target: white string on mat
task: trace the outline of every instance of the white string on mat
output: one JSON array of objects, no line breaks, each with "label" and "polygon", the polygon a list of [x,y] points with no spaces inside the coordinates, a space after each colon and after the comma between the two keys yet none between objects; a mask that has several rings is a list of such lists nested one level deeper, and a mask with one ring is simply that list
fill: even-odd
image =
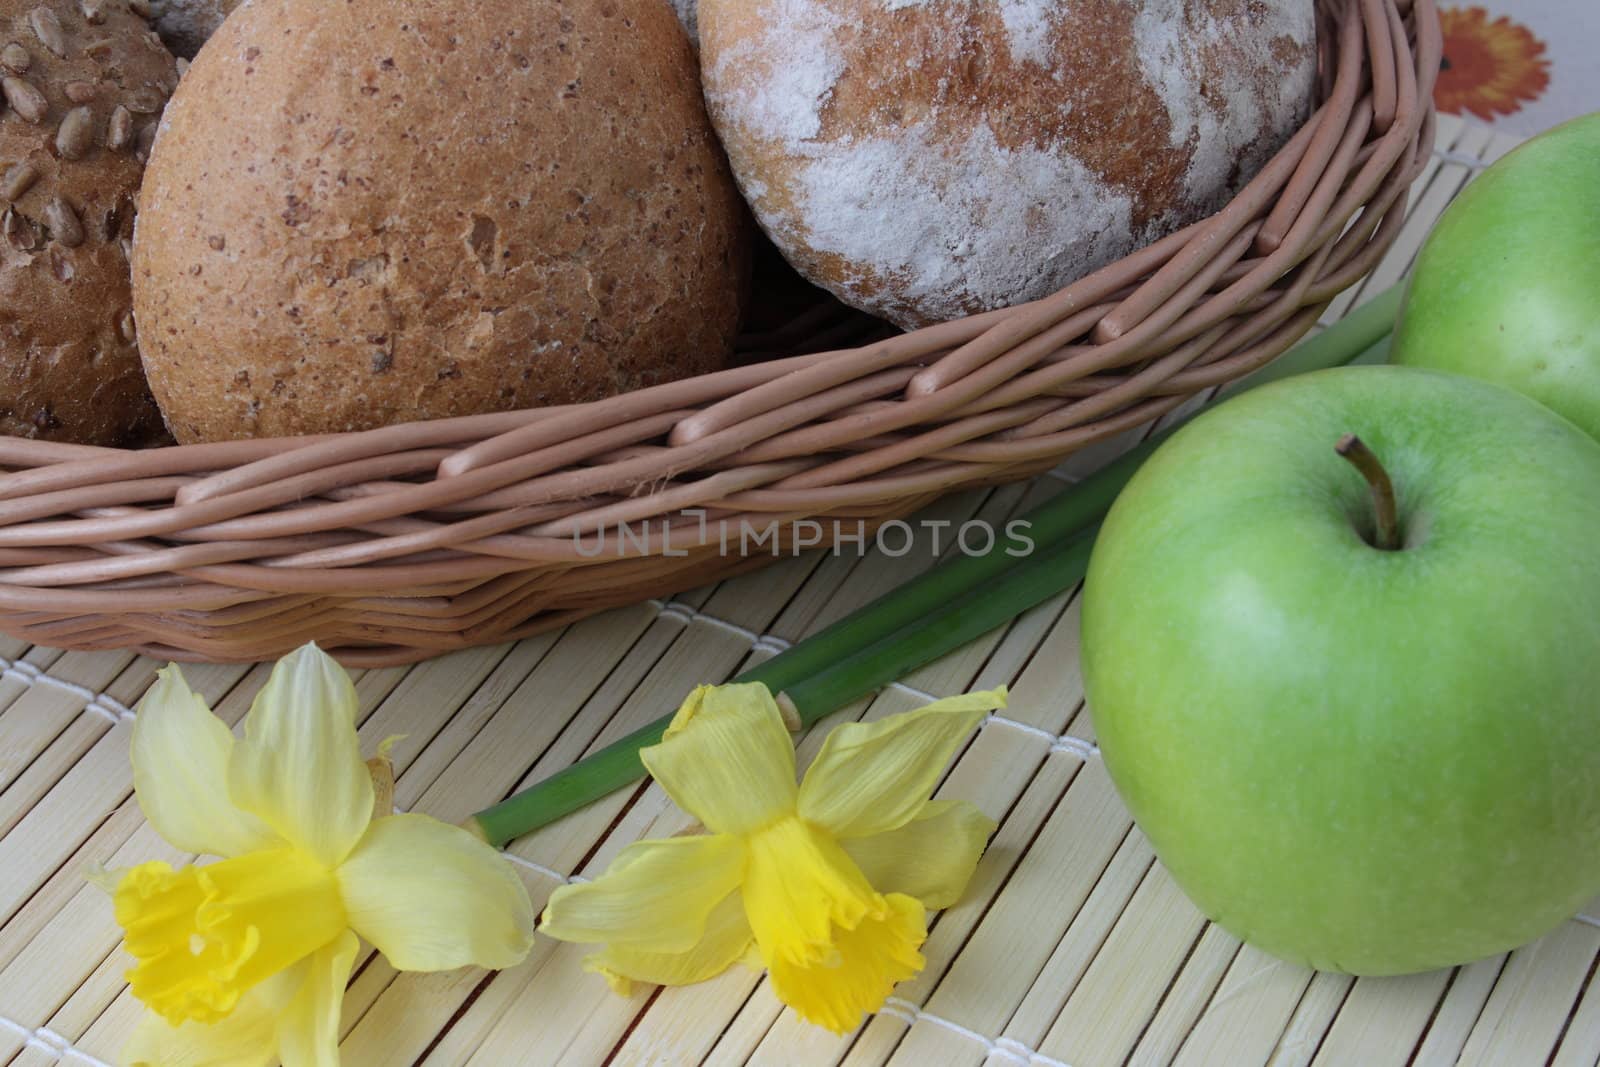
[{"label": "white string on mat", "polygon": [[579,875],[567,875],[549,867],[510,851],[502,848],[502,853],[506,859],[514,864],[533,871],[543,876],[565,884],[578,884],[591,880]]},{"label": "white string on mat", "polygon": [[14,661],[0,657],[0,678],[15,680],[25,685],[41,685],[63,691],[79,697],[85,701],[84,710],[108,721],[114,725],[123,722],[131,723],[134,718],[133,710],[103,691],[97,692],[77,683],[51,675],[33,664],[22,660]]},{"label": "white string on mat", "polygon": [[910,1027],[919,1022],[926,1022],[985,1047],[986,1059],[997,1058],[1026,1067],[1040,1063],[1046,1067],[1071,1067],[1067,1063],[1039,1052],[1015,1039],[1003,1037],[991,1038],[951,1020],[924,1011],[917,1005],[902,998],[890,996],[879,1014],[898,1019]]},{"label": "white string on mat", "polygon": [[88,1065],[88,1067],[113,1067],[109,1063],[75,1047],[73,1043],[58,1033],[46,1027],[32,1028],[0,1015],[0,1030],[6,1031],[23,1040],[26,1047],[42,1053],[54,1060]]},{"label": "white string on mat", "polygon": [[1474,171],[1484,170],[1493,164],[1489,161],[1475,156],[1446,149],[1435,148],[1432,154],[1444,163],[1461,166]]}]

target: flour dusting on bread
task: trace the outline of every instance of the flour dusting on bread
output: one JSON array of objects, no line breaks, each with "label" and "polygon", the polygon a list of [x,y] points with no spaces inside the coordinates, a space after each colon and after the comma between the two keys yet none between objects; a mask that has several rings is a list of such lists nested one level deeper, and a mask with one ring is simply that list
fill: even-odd
[{"label": "flour dusting on bread", "polygon": [[[1254,145],[1262,128],[1291,129],[1306,118],[1314,71],[1315,18],[1310,5],[1263,3],[1244,4],[1244,13],[1223,17],[1206,5],[1178,0],[1148,0],[1139,4],[1135,32],[1140,66],[1170,114],[1172,144],[1190,146],[1194,154],[1185,183],[1189,199],[1215,209],[1231,194],[1227,175],[1242,162],[1251,173],[1263,166],[1275,144]],[[1285,40],[1303,46],[1303,60],[1283,77],[1273,76],[1272,50]],[[1205,64],[1207,59],[1231,48],[1240,53],[1238,62]],[[1193,41],[1212,42],[1206,49],[1195,50]]]},{"label": "flour dusting on bread", "polygon": [[738,120],[754,136],[786,143],[801,143],[818,136],[821,124],[821,111],[846,69],[846,57],[832,43],[845,23],[833,9],[814,0],[770,0],[766,7],[775,33],[735,42],[716,61],[720,70],[760,69],[763,76],[743,88]]},{"label": "flour dusting on bread", "polygon": [[[1070,154],[1003,148],[986,122],[973,129],[959,144],[941,143],[932,123],[923,123],[894,137],[860,139],[831,151],[813,151],[797,172],[798,198],[809,241],[850,263],[866,265],[836,280],[849,302],[876,300],[879,311],[889,317],[956,318],[974,301],[985,306],[999,306],[1049,295],[1062,263],[1113,259],[1131,238],[1131,199],[1105,187]],[[937,211],[927,211],[923,203],[934,189],[942,189]]]},{"label": "flour dusting on bread", "polygon": [[[1044,66],[1050,65],[1052,58],[1051,34],[1061,8],[1053,4],[1042,4],[1034,0],[994,0],[1005,28],[1007,46],[1014,61],[1029,61]],[[950,0],[882,0],[884,9],[890,11],[914,7],[934,6]]]},{"label": "flour dusting on bread", "polygon": [[1039,298],[1222,205],[1282,144],[1309,112],[1315,76],[1315,25],[1310,0],[730,0],[699,0],[706,95],[741,186],[763,226],[801,272],[851,303],[909,327]]}]

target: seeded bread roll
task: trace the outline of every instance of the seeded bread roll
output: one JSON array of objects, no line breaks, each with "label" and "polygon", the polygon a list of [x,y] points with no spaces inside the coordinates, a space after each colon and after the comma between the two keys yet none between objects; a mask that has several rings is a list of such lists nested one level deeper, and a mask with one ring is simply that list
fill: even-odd
[{"label": "seeded bread roll", "polygon": [[742,187],[764,229],[801,273],[851,304],[910,328],[1039,298],[1218,208],[1282,145],[1309,113],[1316,67],[1313,0],[699,0],[698,15],[706,100]]},{"label": "seeded bread roll", "polygon": [[133,447],[160,434],[160,419],[144,381],[136,344],[127,254],[144,160],[157,118],[177,78],[174,59],[126,0],[0,0],[0,88],[6,105],[0,112],[0,435]]},{"label": "seeded bread roll", "polygon": [[582,401],[721,368],[730,357],[749,254],[745,214],[705,114],[689,44],[671,9],[659,0],[394,0],[379,4],[328,4],[323,0],[254,0],[230,17],[193,63],[168,110],[146,180],[134,256],[136,301],[151,387],[180,441],[355,430],[402,421]]}]

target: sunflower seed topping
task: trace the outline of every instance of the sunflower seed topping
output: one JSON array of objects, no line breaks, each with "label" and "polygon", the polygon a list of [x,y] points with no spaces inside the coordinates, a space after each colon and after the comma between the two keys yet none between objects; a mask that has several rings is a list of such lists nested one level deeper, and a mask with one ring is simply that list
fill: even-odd
[{"label": "sunflower seed topping", "polygon": [[13,109],[26,121],[33,124],[41,123],[48,113],[48,103],[43,94],[30,83],[19,77],[8,76],[0,80],[0,88]]},{"label": "sunflower seed topping", "polygon": [[37,171],[29,164],[24,162],[11,166],[0,181],[0,198],[13,203],[17,201],[30,190],[38,179]]},{"label": "sunflower seed topping", "polygon": [[56,148],[62,158],[70,160],[79,160],[85,157],[93,147],[95,138],[94,119],[91,109],[85,106],[80,106],[69,112],[63,119],[58,130],[56,140]]},{"label": "sunflower seed topping", "polygon": [[10,42],[0,49],[0,65],[10,72],[16,74],[25,73],[31,65],[31,56],[25,47],[16,42]]},{"label": "sunflower seed topping", "polygon": [[0,233],[16,249],[26,252],[37,251],[42,245],[42,239],[37,226],[32,220],[8,208],[0,219]]},{"label": "sunflower seed topping", "polygon": [[95,84],[87,81],[74,81],[66,83],[63,87],[64,94],[70,102],[80,105],[88,104],[96,98],[98,91]]},{"label": "sunflower seed topping", "polygon": [[58,196],[52,199],[44,208],[44,220],[58,243],[67,248],[76,248],[84,242],[85,234],[80,220],[75,210],[62,198]]},{"label": "sunflower seed topping", "polygon": [[137,137],[135,156],[140,163],[148,162],[156,138],[157,130],[157,123],[150,123],[140,130]]},{"label": "sunflower seed topping", "polygon": [[40,43],[53,54],[59,58],[67,58],[67,41],[65,33],[54,11],[44,6],[33,8],[29,15],[29,23]]},{"label": "sunflower seed topping", "polygon": [[133,91],[126,99],[126,106],[134,113],[144,115],[155,114],[161,111],[165,102],[165,95],[159,88],[148,84]]},{"label": "sunflower seed topping", "polygon": [[119,104],[113,111],[108,122],[107,145],[111,150],[120,151],[126,148],[133,141],[134,121],[132,113],[124,106]]}]

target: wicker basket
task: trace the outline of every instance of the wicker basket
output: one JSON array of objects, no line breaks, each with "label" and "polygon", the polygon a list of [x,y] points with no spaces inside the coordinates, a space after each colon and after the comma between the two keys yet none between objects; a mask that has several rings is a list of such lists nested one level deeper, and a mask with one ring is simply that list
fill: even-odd
[{"label": "wicker basket", "polygon": [[313,638],[354,665],[401,664],[459,647],[521,637],[611,606],[698,585],[775,557],[772,541],[740,555],[742,531],[777,532],[778,550],[816,536],[870,531],[956,488],[1014,480],[1045,470],[1076,449],[1165,414],[1196,393],[1265,365],[1307,332],[1330,301],[1372,267],[1400,228],[1408,187],[1432,149],[1431,93],[1442,51],[1433,0],[1327,0],[1321,3],[1321,104],[1307,125],[1224,210],[1041,301],[848,348],[837,347],[860,320],[834,320],[824,308],[799,317],[785,336],[752,338],[752,347],[790,347],[824,338],[835,350],[773,359],[584,405],[417,423],[350,435],[196,445],[131,452],[0,437],[0,630],[43,645],[80,648],[133,647],[164,658],[232,661],[267,659]]}]

